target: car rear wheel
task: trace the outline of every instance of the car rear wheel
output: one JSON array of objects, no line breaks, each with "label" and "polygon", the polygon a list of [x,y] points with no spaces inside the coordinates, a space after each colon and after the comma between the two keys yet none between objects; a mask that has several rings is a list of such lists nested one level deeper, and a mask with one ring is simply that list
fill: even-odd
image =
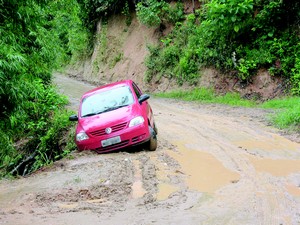
[{"label": "car rear wheel", "polygon": [[147,150],[151,151],[155,151],[157,147],[157,139],[155,130],[150,126],[149,127],[149,131],[151,135],[150,139],[147,143]]}]

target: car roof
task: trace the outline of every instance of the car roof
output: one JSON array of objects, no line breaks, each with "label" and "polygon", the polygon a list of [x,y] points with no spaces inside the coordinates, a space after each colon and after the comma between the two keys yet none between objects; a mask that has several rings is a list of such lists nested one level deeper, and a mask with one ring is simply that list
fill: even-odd
[{"label": "car roof", "polygon": [[84,93],[82,97],[83,98],[84,98],[93,94],[101,91],[108,90],[112,89],[116,87],[120,87],[125,85],[130,86],[132,86],[133,81],[131,80],[121,80],[123,81],[119,81],[103,85],[95,88],[89,91]]}]

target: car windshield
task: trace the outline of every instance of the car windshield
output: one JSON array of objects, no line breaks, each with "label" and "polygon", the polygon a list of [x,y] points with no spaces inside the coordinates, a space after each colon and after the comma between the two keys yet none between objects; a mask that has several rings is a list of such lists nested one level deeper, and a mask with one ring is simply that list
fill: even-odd
[{"label": "car windshield", "polygon": [[117,109],[132,104],[134,100],[133,97],[132,93],[129,87],[130,86],[121,86],[123,87],[118,87],[110,90],[101,92],[87,97],[82,100],[81,113],[81,117],[86,117]]}]

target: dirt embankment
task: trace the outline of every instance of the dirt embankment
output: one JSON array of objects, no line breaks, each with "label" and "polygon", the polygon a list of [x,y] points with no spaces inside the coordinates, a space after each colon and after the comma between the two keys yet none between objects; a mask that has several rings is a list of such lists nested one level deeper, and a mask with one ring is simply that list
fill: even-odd
[{"label": "dirt embankment", "polygon": [[[134,13],[133,15],[131,25],[127,26],[125,22],[126,18],[121,15],[117,15],[108,20],[107,25],[99,21],[95,42],[94,50],[92,56],[83,63],[70,67],[67,71],[68,75],[77,79],[98,85],[109,82],[125,79],[132,79],[144,90],[151,92],[163,92],[178,89],[186,90],[194,88],[198,86],[213,88],[219,93],[223,94],[227,92],[239,92],[243,96],[247,98],[258,99],[264,100],[274,98],[275,96],[284,94],[287,84],[280,78],[271,76],[267,70],[260,69],[254,77],[246,83],[238,80],[236,75],[237,71],[232,71],[231,74],[224,74],[213,68],[206,68],[199,70],[199,79],[196,86],[190,86],[186,84],[178,86],[175,80],[171,80],[165,77],[154,78],[149,84],[144,82],[146,67],[144,62],[148,52],[147,45],[159,44],[162,36],[171,32],[171,28],[167,26],[163,31],[153,28],[149,28],[139,23]],[[186,13],[190,13],[192,8],[191,1],[185,1],[186,8],[185,9]],[[200,8],[200,5],[195,6]]]},{"label": "dirt embankment", "polygon": [[127,26],[125,22],[125,17],[121,15],[117,15],[107,21],[107,24],[99,23],[97,27],[97,32],[93,54],[88,60],[74,68],[69,68],[68,73],[71,76],[77,79],[87,81],[98,85],[103,83],[125,79],[134,79],[140,86],[144,86],[144,73],[146,69],[144,64],[144,60],[148,52],[147,45],[150,44],[158,43],[160,34],[154,29],[149,28],[139,23],[135,15],[134,15],[130,26]]},{"label": "dirt embankment", "polygon": [[[5,180],[0,181],[0,224],[11,225],[40,224],[184,224],[237,224],[241,225],[256,224],[300,224],[300,144],[280,135],[278,131],[267,125],[265,118],[269,111],[258,109],[248,109],[215,105],[202,105],[172,100],[156,99],[149,100],[153,108],[158,129],[158,149],[154,152],[148,152],[138,148],[127,151],[99,155],[92,152],[74,152],[69,158],[57,162],[52,166],[29,177],[11,181]],[[63,92],[72,97],[70,107],[76,109],[81,93],[93,87],[66,77],[57,76],[56,81]]]}]

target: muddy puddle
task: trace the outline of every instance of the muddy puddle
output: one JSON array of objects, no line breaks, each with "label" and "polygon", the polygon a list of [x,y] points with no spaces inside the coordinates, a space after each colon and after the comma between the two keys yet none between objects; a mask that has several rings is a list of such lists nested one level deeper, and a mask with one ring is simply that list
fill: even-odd
[{"label": "muddy puddle", "polygon": [[300,186],[298,185],[292,184],[288,184],[287,183],[286,188],[289,194],[298,198],[300,198]]},{"label": "muddy puddle", "polygon": [[296,160],[280,159],[268,159],[264,158],[264,159],[251,156],[249,156],[250,161],[254,167],[257,172],[266,173],[268,173],[274,176],[279,176],[284,177],[289,175],[293,173],[298,173],[300,170],[300,159]]},{"label": "muddy puddle", "polygon": [[169,154],[180,163],[183,172],[186,176],[186,180],[187,184],[190,189],[195,190],[202,192],[213,193],[220,188],[232,183],[236,183],[240,177],[238,173],[229,170],[222,165],[221,161],[217,160],[214,156],[205,152],[194,150],[188,149],[185,145],[181,144],[177,144],[178,152],[168,151],[168,155]]},{"label": "muddy puddle", "polygon": [[134,199],[141,198],[146,194],[146,192],[143,186],[142,176],[142,172],[140,166],[141,168],[140,162],[137,160],[136,159],[133,163],[134,165],[135,173],[134,177],[134,181],[132,185],[132,196]]},{"label": "muddy puddle", "polygon": [[287,139],[276,134],[269,134],[267,135],[259,135],[251,137],[251,136],[244,137],[234,141],[233,143],[243,149],[253,153],[262,154],[267,155],[268,154],[273,157],[277,155],[280,157],[289,157],[293,158],[293,156],[298,154],[300,150],[299,145],[299,144],[291,141]]},{"label": "muddy puddle", "polygon": [[[182,174],[182,172],[174,168],[176,168],[177,168],[177,164],[176,167],[175,166],[171,164],[174,162],[170,162],[170,157],[167,162],[166,158],[164,161],[160,161],[157,156],[152,156],[151,159],[155,163],[156,169],[156,176],[159,181],[157,188],[158,189],[155,196],[158,201],[163,201],[167,199],[173,194],[180,190],[180,186],[178,185],[182,184],[176,180],[177,174]],[[165,152],[163,153],[164,157],[169,157],[169,155]]]}]

